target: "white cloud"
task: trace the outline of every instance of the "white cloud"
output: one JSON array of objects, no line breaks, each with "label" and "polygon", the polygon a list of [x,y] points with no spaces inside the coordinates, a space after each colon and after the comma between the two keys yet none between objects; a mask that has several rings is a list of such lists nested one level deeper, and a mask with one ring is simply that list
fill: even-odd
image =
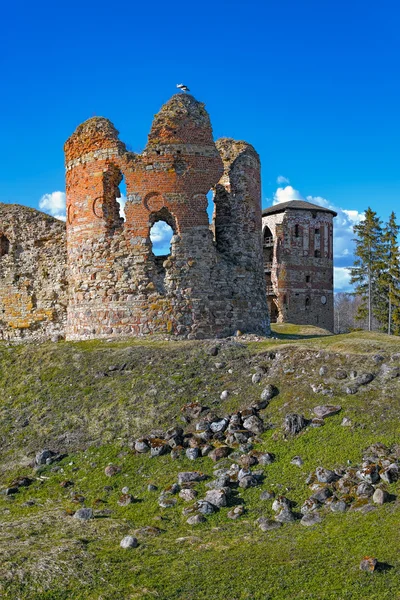
[{"label": "white cloud", "polygon": [[56,191],[48,194],[44,194],[40,199],[39,202],[39,208],[45,212],[51,215],[60,220],[65,221],[66,219],[66,197],[65,192],[60,191]]},{"label": "white cloud", "polygon": [[336,292],[344,292],[351,291],[352,287],[350,284],[350,273],[347,267],[334,267],[334,287]]},{"label": "white cloud", "polygon": [[277,178],[276,183],[279,184],[288,184],[290,183],[289,179],[281,175],[280,174]]},{"label": "white cloud", "polygon": [[127,200],[124,194],[122,192],[121,197],[120,197],[116,199],[120,206],[120,216],[124,218],[125,220],[125,208],[126,200]]},{"label": "white cloud", "polygon": [[152,226],[150,233],[150,238],[153,245],[153,250],[154,254],[159,255],[168,254],[170,251],[170,245],[171,239],[173,235],[173,231],[171,227],[166,223],[162,221],[158,221]]},{"label": "white cloud", "polygon": [[298,190],[294,189],[291,185],[288,185],[284,187],[278,187],[274,195],[273,202],[274,205],[282,202],[286,202],[294,200],[302,200],[304,199]]}]

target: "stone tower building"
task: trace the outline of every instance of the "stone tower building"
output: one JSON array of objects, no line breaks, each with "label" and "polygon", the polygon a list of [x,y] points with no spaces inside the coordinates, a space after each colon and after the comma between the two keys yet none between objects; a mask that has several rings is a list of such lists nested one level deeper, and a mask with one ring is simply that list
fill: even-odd
[{"label": "stone tower building", "polygon": [[333,218],[337,215],[334,211],[308,202],[296,200],[277,204],[264,210],[262,214],[263,251],[268,303],[271,322],[286,322],[313,325],[333,331],[334,325],[333,290]]},{"label": "stone tower building", "polygon": [[[69,291],[65,336],[71,340],[157,333],[168,333],[193,338],[231,335],[236,330],[266,334],[270,332],[263,271],[261,237],[260,161],[251,145],[224,138],[214,143],[209,117],[203,105],[189,95],[177,94],[164,105],[154,119],[145,150],[140,156],[128,151],[111,122],[104,118],[92,118],[80,125],[65,144],[67,211],[67,259]],[[155,257],[149,232],[153,224],[161,220],[170,225],[174,233],[169,256]],[[119,215],[119,185],[124,177],[127,193],[124,221]],[[211,228],[207,214],[207,192],[214,190],[214,218]]]}]

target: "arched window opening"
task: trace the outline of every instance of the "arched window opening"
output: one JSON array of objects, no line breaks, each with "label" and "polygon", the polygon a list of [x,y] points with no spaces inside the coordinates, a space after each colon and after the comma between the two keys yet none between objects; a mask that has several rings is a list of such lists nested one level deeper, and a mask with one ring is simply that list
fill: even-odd
[{"label": "arched window opening", "polygon": [[123,175],[119,167],[114,164],[109,164],[106,171],[103,174],[103,197],[98,199],[100,203],[95,204],[94,211],[97,216],[104,219],[110,228],[120,227],[124,219],[124,209],[126,198],[126,189],[123,179]]},{"label": "arched window opening", "polygon": [[309,297],[306,297],[305,302],[305,308],[307,311],[310,307],[311,302]]},{"label": "arched window opening", "polygon": [[272,233],[269,227],[265,226],[263,234],[263,258],[265,273],[270,272],[272,268],[274,247],[274,241]]},{"label": "arched window opening", "polygon": [[317,258],[320,258],[321,257],[321,253],[320,250],[316,249],[314,252],[314,256]]},{"label": "arched window opening", "polygon": [[2,257],[8,254],[10,249],[10,243],[8,239],[4,234],[0,234],[0,257]]},{"label": "arched window opening", "polygon": [[151,249],[154,256],[158,258],[158,256],[161,263],[165,259],[171,254],[171,244],[172,238],[176,230],[176,227],[174,219],[170,213],[166,208],[162,208],[161,210],[151,215],[150,222],[151,222],[150,233]]},{"label": "arched window opening", "polygon": [[126,184],[125,181],[124,177],[122,177],[122,180],[119,185],[118,188],[119,195],[115,198],[119,206],[119,213],[120,217],[124,219],[125,222],[125,205],[127,198]]},{"label": "arched window opening", "polygon": [[169,255],[171,251],[171,241],[174,234],[173,230],[169,224],[162,220],[157,220],[152,226],[150,230],[150,238],[152,245],[152,249],[153,253],[156,257],[161,256],[165,257]]}]

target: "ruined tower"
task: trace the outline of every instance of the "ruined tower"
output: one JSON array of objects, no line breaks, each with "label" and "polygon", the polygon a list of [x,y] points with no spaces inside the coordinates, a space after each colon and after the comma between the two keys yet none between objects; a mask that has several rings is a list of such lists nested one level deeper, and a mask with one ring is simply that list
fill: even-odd
[{"label": "ruined tower", "polygon": [[[236,329],[263,334],[270,332],[262,266],[260,188],[260,167],[258,155],[247,143],[224,139],[214,144],[210,121],[204,105],[189,95],[177,94],[166,103],[155,117],[144,152],[140,156],[127,151],[112,123],[106,119],[95,117],[81,124],[65,144],[67,208],[67,256],[69,287],[66,333],[67,340],[157,333],[168,333],[193,338],[231,335]],[[160,220],[169,224],[174,231],[170,255],[162,258],[154,256],[150,235],[151,225]],[[127,196],[124,221],[119,214],[119,185],[125,177]],[[207,214],[207,192],[215,190],[214,224],[210,227]]]},{"label": "ruined tower", "polygon": [[333,218],[337,215],[334,211],[308,202],[296,200],[277,204],[264,210],[262,215],[264,268],[265,273],[268,303],[271,318],[271,322],[285,322],[318,326],[333,331],[334,325],[333,286]]}]

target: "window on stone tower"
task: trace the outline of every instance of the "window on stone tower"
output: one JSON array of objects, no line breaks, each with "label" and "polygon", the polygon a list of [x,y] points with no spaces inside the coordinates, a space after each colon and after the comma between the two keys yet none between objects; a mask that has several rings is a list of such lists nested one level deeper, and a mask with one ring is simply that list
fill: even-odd
[{"label": "window on stone tower", "polygon": [[0,257],[7,255],[9,252],[10,247],[10,243],[8,239],[4,234],[0,234]]},{"label": "window on stone tower", "polygon": [[321,229],[317,228],[315,230],[315,235],[319,235],[320,234],[320,230]]},{"label": "window on stone tower", "polygon": [[306,310],[310,308],[310,303],[311,305],[310,298],[308,297],[306,297],[305,302],[305,306]]},{"label": "window on stone tower", "polygon": [[175,228],[175,223],[174,219],[170,213],[165,207],[159,211],[151,215],[151,219],[152,225],[150,229],[150,240],[151,242],[153,255],[157,257],[167,257],[171,252],[171,243]]},{"label": "window on stone tower", "polygon": [[299,226],[297,223],[295,226],[295,237],[298,238],[299,236]]},{"label": "window on stone tower", "polygon": [[320,250],[316,249],[318,250],[315,250],[314,255],[315,257],[319,258],[321,255]]},{"label": "window on stone tower", "polygon": [[264,230],[263,239],[263,254],[264,266],[269,269],[272,267],[274,247],[274,242],[271,230],[266,226]]},{"label": "window on stone tower", "polygon": [[123,177],[118,187],[119,193],[119,194],[116,200],[119,206],[119,213],[121,217],[125,220],[125,212],[124,210],[127,197],[126,185],[125,180]]},{"label": "window on stone tower", "polygon": [[171,250],[171,241],[174,234],[172,229],[170,225],[164,221],[159,220],[151,227],[150,232],[150,239],[152,243],[152,251],[155,256],[166,256],[170,254]]},{"label": "window on stone tower", "polygon": [[310,275],[306,275],[306,283],[310,283],[311,278]]}]

